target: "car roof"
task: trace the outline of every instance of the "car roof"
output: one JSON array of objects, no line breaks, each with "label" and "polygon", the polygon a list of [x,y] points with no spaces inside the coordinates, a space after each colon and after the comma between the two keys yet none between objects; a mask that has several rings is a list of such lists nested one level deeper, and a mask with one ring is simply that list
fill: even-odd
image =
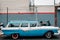
[{"label": "car roof", "polygon": [[38,21],[12,21],[8,22],[9,24],[12,23],[38,23]]}]

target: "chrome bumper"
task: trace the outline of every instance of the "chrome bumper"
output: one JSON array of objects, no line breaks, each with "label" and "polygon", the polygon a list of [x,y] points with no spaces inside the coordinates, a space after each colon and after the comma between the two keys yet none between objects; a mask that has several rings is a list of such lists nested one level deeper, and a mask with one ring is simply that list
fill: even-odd
[{"label": "chrome bumper", "polygon": [[54,35],[60,35],[60,29],[58,29],[58,33],[54,33]]},{"label": "chrome bumper", "polygon": [[54,33],[54,35],[59,35],[60,33]]},{"label": "chrome bumper", "polygon": [[0,29],[0,37],[2,37],[3,33]]}]

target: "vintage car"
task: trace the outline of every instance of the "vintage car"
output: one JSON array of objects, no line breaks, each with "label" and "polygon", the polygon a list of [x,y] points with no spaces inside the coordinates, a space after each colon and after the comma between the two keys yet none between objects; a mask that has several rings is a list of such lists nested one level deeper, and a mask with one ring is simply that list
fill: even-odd
[{"label": "vintage car", "polygon": [[58,34],[58,30],[59,28],[58,27],[50,26],[40,26],[40,23],[37,21],[12,21],[8,22],[8,23],[6,27],[1,27],[2,35],[5,36],[10,36],[14,39],[16,39],[21,36],[45,36],[47,38],[52,38],[54,34]]}]

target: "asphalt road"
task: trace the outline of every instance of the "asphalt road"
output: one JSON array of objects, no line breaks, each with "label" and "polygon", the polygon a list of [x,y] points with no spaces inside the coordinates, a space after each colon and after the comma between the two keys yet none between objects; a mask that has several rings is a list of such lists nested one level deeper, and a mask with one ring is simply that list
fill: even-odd
[{"label": "asphalt road", "polygon": [[[60,40],[60,35],[56,35],[58,36],[54,36],[54,37],[50,39],[46,39],[45,37],[21,37],[18,39],[16,40]],[[14,40],[9,37],[3,37],[5,38],[0,38],[0,40]]]}]

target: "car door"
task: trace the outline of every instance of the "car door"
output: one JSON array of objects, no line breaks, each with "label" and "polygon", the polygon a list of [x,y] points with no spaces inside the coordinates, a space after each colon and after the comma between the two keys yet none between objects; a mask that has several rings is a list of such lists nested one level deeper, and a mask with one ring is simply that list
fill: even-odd
[{"label": "car door", "polygon": [[29,36],[29,32],[30,28],[28,23],[21,23],[20,28],[21,32],[20,30],[20,35],[23,36]]},{"label": "car door", "polygon": [[29,32],[31,36],[42,36],[42,33],[43,29],[42,31],[41,26],[39,26],[35,23],[31,23],[30,26],[30,31]]}]

